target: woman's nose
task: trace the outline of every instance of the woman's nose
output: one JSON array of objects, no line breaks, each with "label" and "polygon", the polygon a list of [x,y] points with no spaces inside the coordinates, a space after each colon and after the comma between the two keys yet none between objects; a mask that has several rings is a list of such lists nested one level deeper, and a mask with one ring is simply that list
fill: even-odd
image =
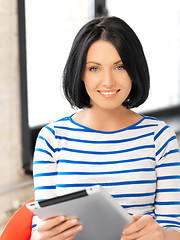
[{"label": "woman's nose", "polygon": [[115,81],[112,75],[113,74],[108,71],[107,70],[104,74],[103,78],[102,82],[103,80],[103,85],[109,87],[115,86]]}]

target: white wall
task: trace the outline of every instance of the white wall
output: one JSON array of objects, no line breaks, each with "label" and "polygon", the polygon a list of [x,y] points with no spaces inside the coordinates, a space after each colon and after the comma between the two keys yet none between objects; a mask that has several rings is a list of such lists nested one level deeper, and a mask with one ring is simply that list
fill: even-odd
[{"label": "white wall", "polygon": [[18,39],[17,16],[17,0],[1,0],[0,3],[0,207],[0,232],[15,210],[24,202],[33,196],[33,188],[32,184],[27,187],[17,188],[26,182],[30,181],[32,177],[25,176],[22,168],[21,147],[21,137],[20,114],[20,95],[19,91],[20,87],[19,72]]}]

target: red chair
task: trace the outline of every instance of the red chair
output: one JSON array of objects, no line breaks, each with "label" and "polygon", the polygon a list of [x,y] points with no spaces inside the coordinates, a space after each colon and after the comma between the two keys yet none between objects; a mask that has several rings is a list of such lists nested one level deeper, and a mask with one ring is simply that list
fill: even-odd
[{"label": "red chair", "polygon": [[[25,204],[19,208],[11,218],[7,224],[1,235],[0,240],[30,240],[31,236],[32,222],[33,213],[29,210],[26,208]],[[34,198],[30,200],[26,203],[34,201]]]}]

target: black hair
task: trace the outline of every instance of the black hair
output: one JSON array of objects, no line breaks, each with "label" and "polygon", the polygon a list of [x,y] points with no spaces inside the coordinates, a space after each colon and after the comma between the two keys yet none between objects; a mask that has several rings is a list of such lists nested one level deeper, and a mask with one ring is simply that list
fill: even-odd
[{"label": "black hair", "polygon": [[105,17],[92,20],[83,26],[78,33],[75,38],[67,61],[63,73],[63,88],[65,96],[70,103],[72,107],[82,108],[86,108],[91,107],[90,98],[86,91],[84,83],[82,80],[83,73],[85,68],[87,54],[88,50],[93,43],[98,40],[102,39],[107,41],[111,43],[116,49],[123,63],[123,65],[130,77],[132,81],[132,87],[128,98],[124,101],[123,105],[128,108],[138,107],[140,105],[145,102],[148,96],[150,87],[149,74],[147,63],[142,46],[139,40],[134,31],[130,28],[128,24],[121,19],[116,17]]}]

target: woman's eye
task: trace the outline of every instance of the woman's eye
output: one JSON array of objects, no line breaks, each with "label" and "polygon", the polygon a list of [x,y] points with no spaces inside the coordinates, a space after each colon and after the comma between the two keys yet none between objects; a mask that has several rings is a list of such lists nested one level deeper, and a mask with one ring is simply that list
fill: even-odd
[{"label": "woman's eye", "polygon": [[91,71],[95,72],[99,70],[98,69],[97,67],[91,67],[90,70]]},{"label": "woman's eye", "polygon": [[119,70],[123,69],[123,66],[117,66],[116,69]]}]

